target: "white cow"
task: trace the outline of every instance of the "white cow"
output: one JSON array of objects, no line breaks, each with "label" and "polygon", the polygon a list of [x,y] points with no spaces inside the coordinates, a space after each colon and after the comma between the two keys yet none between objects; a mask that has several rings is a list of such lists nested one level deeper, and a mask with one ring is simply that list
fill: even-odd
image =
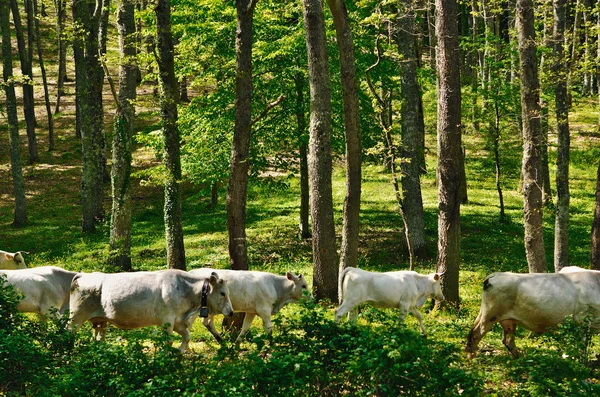
[{"label": "white cow", "polygon": [[426,335],[421,314],[418,310],[429,297],[440,301],[444,300],[440,282],[441,275],[436,273],[425,275],[412,271],[396,271],[380,273],[367,271],[355,268],[348,267],[338,276],[340,305],[335,311],[335,320],[339,322],[342,316],[348,313],[355,307],[364,302],[370,302],[376,307],[400,309],[400,323],[404,322],[407,312],[412,313],[418,320],[422,334]]},{"label": "white cow", "polygon": [[573,316],[576,321],[590,315],[592,328],[600,329],[600,272],[573,267],[566,267],[559,273],[534,273],[530,274],[502,273],[494,273],[488,276],[483,284],[482,300],[480,310],[474,325],[467,338],[466,351],[473,356],[480,341],[486,333],[490,331],[494,324],[499,322],[503,329],[503,343],[515,358],[519,355],[514,339],[517,324],[536,333],[542,333],[564,321],[567,316]]},{"label": "white cow", "polygon": [[50,313],[50,309],[53,308],[59,309],[57,315],[62,315],[69,307],[69,295],[72,278],[78,273],[65,270],[61,268],[53,266],[40,267],[14,270],[1,270],[0,274],[5,274],[7,277],[7,282],[13,286],[19,292],[24,296],[17,307],[20,311],[37,313],[46,316]]},{"label": "white cow", "polygon": [[70,302],[70,328],[76,330],[84,322],[89,320],[93,325],[95,338],[100,341],[105,335],[107,321],[122,329],[131,329],[155,325],[161,326],[169,323],[168,331],[170,335],[174,331],[182,336],[181,352],[185,351],[190,338],[190,329],[198,313],[203,307],[208,309],[209,314],[218,314],[233,315],[227,282],[213,272],[206,277],[194,275],[181,270],[172,269],[163,271],[119,273],[111,274],[99,273],[79,274],[72,280]]},{"label": "white cow", "polygon": [[[240,341],[249,329],[255,316],[258,315],[262,320],[265,331],[271,334],[272,328],[271,316],[279,312],[282,307],[288,303],[296,301],[303,297],[303,292],[308,290],[307,282],[301,275],[297,276],[290,272],[283,276],[261,271],[217,270],[209,268],[192,269],[190,273],[204,277],[211,272],[216,271],[221,278],[227,280],[230,288],[232,305],[235,312],[244,312],[245,316],[241,331],[235,342]],[[209,316],[205,324],[218,341],[221,337],[214,326],[214,316]]]},{"label": "white cow", "polygon": [[0,269],[7,269],[11,270],[20,269],[24,269],[27,267],[21,251],[15,252],[17,253],[12,253],[0,250]]}]

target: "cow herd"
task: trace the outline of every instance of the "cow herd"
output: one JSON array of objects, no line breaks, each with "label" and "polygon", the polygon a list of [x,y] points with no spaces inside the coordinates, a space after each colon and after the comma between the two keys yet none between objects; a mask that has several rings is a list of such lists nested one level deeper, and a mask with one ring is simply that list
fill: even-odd
[{"label": "cow herd", "polygon": [[[11,253],[0,250],[0,275],[4,275],[7,282],[23,295],[17,307],[20,311],[37,313],[45,317],[54,315],[61,316],[69,310],[69,328],[75,331],[86,321],[91,322],[96,340],[104,339],[108,322],[122,329],[167,325],[168,333],[176,332],[182,336],[180,351],[184,352],[190,340],[190,329],[197,317],[201,317],[204,325],[218,341],[222,339],[214,324],[214,317],[221,314],[231,317],[236,311],[245,313],[244,321],[236,342],[241,341],[257,315],[261,318],[265,332],[272,333],[271,317],[276,314],[288,303],[296,302],[310,292],[305,277],[289,272],[284,276],[258,271],[237,271],[206,268],[192,270],[188,272],[175,269],[108,274],[104,273],[76,273],[53,266],[27,268],[21,252]],[[591,329],[600,330],[600,272],[572,266],[562,269],[560,273],[542,274],[493,273],[484,280],[480,311],[467,338],[466,351],[473,356],[482,337],[498,322],[503,330],[503,343],[514,357],[519,355],[514,339],[517,324],[539,334],[564,321],[566,317],[573,316],[575,320],[588,319]],[[368,302],[378,307],[399,309],[399,322],[403,323],[407,312],[412,313],[418,321],[422,334],[426,334],[419,309],[429,298],[443,301],[441,282],[442,274],[422,275],[413,271],[371,272],[348,267],[338,276],[339,306],[335,311],[335,320],[339,321],[347,313],[349,318],[359,304]]]}]

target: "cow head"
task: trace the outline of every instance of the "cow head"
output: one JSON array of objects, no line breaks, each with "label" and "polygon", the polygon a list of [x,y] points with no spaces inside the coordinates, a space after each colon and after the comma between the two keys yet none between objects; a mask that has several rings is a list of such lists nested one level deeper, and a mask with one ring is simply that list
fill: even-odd
[{"label": "cow head", "polygon": [[13,253],[4,253],[4,260],[3,267],[7,269],[24,269],[27,267],[21,251],[11,254]]},{"label": "cow head", "polygon": [[434,273],[429,276],[431,281],[431,289],[432,287],[431,296],[437,301],[441,301],[445,300],[445,298],[442,292],[441,279],[442,275],[443,277],[443,272],[442,274],[438,273]]},{"label": "cow head", "polygon": [[209,281],[211,288],[207,298],[207,301],[211,314],[217,314],[221,313],[227,316],[233,316],[233,309],[231,304],[229,291],[226,280],[219,278],[216,272],[212,272]]},{"label": "cow head", "polygon": [[301,299],[305,291],[310,294],[307,283],[305,279],[301,274],[297,276],[291,272],[286,272],[286,278],[294,283],[291,294],[292,299],[297,300]]}]

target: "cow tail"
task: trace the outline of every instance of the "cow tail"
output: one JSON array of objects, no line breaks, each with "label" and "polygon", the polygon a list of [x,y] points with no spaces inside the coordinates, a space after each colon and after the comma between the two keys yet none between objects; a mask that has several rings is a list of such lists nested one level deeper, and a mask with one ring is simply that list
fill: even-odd
[{"label": "cow tail", "polygon": [[339,305],[341,305],[343,301],[343,285],[344,279],[346,275],[349,270],[354,269],[351,267],[346,267],[339,276],[338,279],[338,300]]}]

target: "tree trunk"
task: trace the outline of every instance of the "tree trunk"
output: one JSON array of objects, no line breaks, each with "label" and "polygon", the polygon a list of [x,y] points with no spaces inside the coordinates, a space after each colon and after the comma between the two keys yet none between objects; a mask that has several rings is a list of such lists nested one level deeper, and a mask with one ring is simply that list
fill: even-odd
[{"label": "tree trunk", "polygon": [[25,225],[27,220],[24,181],[22,173],[20,154],[20,141],[18,129],[17,104],[12,71],[12,56],[9,13],[9,0],[0,0],[0,29],[2,36],[3,82],[4,90],[6,97],[6,107],[9,135],[11,167],[11,171],[15,200],[14,215],[13,226],[18,227]]},{"label": "tree trunk", "polygon": [[539,86],[534,21],[533,0],[517,0],[516,19],[520,59],[521,83],[521,96],[523,127],[523,153],[522,168],[524,203],[524,237],[527,260],[530,273],[546,272],[546,262],[543,237],[541,162],[541,148],[543,141],[540,125]]},{"label": "tree trunk", "polygon": [[458,308],[459,302],[460,235],[461,165],[463,158],[461,150],[461,103],[459,61],[457,14],[457,5],[455,0],[436,0],[437,17],[436,22],[436,35],[438,40],[437,55],[438,83],[438,177],[439,182],[438,191],[439,210],[438,221],[438,257],[437,272],[445,272],[442,282],[442,288],[447,304]]},{"label": "tree trunk", "polygon": [[164,151],[163,160],[166,169],[165,192],[164,215],[167,251],[167,264],[169,268],[186,270],[184,243],[182,223],[181,194],[180,184],[182,175],[180,153],[180,135],[177,124],[178,116],[177,108],[178,96],[177,81],[174,70],[174,49],[171,28],[171,13],[169,0],[158,0],[155,7],[156,18],[158,66],[159,70],[160,102],[161,118],[163,126]]},{"label": "tree trunk", "polygon": [[427,11],[426,9],[427,17],[427,21],[429,44],[429,56],[430,66],[432,70],[436,70],[436,46],[437,46],[435,29],[436,23],[436,17],[435,0],[427,0]]},{"label": "tree trunk", "polygon": [[58,66],[57,89],[57,98],[54,113],[56,114],[60,112],[60,101],[64,93],[64,84],[67,78],[66,63],[66,59],[67,47],[65,34],[64,32],[67,18],[66,7],[66,0],[55,0],[56,10],[57,15],[56,32],[58,40]]},{"label": "tree trunk", "polygon": [[398,22],[396,38],[400,59],[399,64],[401,79],[402,100],[401,111],[401,126],[402,142],[400,154],[403,160],[400,165],[402,176],[401,180],[404,212],[408,229],[410,229],[410,243],[416,258],[424,259],[426,255],[426,248],[423,204],[420,181],[420,162],[419,149],[421,145],[419,127],[419,104],[420,90],[417,78],[417,63],[414,36],[415,18],[414,3],[405,6],[403,1],[398,1]]},{"label": "tree trunk", "polygon": [[235,270],[248,270],[248,264],[246,229],[246,209],[249,163],[249,155],[251,128],[252,84],[252,62],[253,16],[256,0],[236,0],[237,18],[236,47],[236,93],[234,134],[232,147],[230,176],[227,200],[227,217],[229,240],[230,267]]},{"label": "tree trunk", "polygon": [[554,48],[554,75],[552,80],[555,84],[555,102],[558,138],[558,147],[556,177],[557,199],[555,227],[554,261],[555,271],[559,272],[563,267],[569,266],[569,204],[570,200],[569,183],[569,162],[570,138],[568,116],[568,107],[567,80],[563,69],[565,61],[563,46],[566,21],[565,0],[554,0],[554,30],[553,34]]},{"label": "tree trunk", "polygon": [[48,124],[48,150],[51,151],[54,149],[54,134],[53,121],[48,88],[47,77],[43,59],[43,55],[42,51],[39,21],[38,14],[38,7],[37,0],[33,0],[34,15],[36,16],[35,21],[35,33],[36,43],[38,54],[39,64],[42,76],[44,95],[45,104],[47,116]]},{"label": "tree trunk", "polygon": [[13,18],[17,40],[18,51],[21,67],[22,75],[25,80],[23,84],[23,97],[24,111],[28,141],[29,157],[29,162],[34,163],[39,161],[36,136],[35,133],[35,119],[32,72],[32,58],[28,57],[29,51],[26,45],[23,35],[19,8],[16,0],[11,0],[10,3],[12,10]]},{"label": "tree trunk", "polygon": [[109,256],[112,265],[126,271],[131,270],[131,221],[132,213],[131,190],[131,163],[134,144],[133,139],[133,127],[135,112],[133,102],[136,98],[136,81],[137,65],[136,61],[135,14],[135,7],[133,2],[126,0],[118,2],[117,23],[119,34],[120,64],[119,75],[119,87],[118,108],[114,123],[114,133],[112,155],[111,184],[112,188],[112,210],[109,247],[110,251]]},{"label": "tree trunk", "polygon": [[310,104],[309,149],[308,160],[311,192],[310,196],[312,217],[314,270],[313,287],[317,299],[328,299],[333,302],[337,302],[337,287],[338,269],[333,211],[332,184],[331,125],[331,95],[327,46],[325,31],[324,14],[321,1],[317,0],[303,0],[305,30],[307,47],[310,93],[311,99]]},{"label": "tree trunk", "polygon": [[[545,205],[552,203],[552,196],[549,165],[548,154],[549,113],[549,105],[544,95],[546,86],[540,89],[540,117],[541,132],[543,139],[541,147],[541,167],[542,175],[541,179],[543,183],[542,200]],[[543,16],[543,32],[542,45],[546,50],[551,50],[551,40],[549,36],[552,34],[551,29],[551,17],[552,9],[551,0],[546,0],[541,5]],[[546,70],[547,57],[543,51],[540,56],[539,69],[540,76],[545,76]],[[541,79],[544,81],[549,79]]]},{"label": "tree trunk", "polygon": [[592,226],[591,231],[591,255],[590,260],[591,264],[591,268],[595,270],[600,270],[600,163],[597,170],[596,186],[595,193],[595,201],[594,214]]},{"label": "tree trunk", "polygon": [[358,92],[355,64],[355,57],[353,39],[350,28],[347,10],[343,0],[327,0],[330,9],[334,20],[340,57],[340,67],[344,114],[344,121],[346,144],[346,194],[344,202],[342,237],[339,268],[340,272],[347,267],[357,267],[358,261],[359,227],[359,222],[361,187],[361,147]]},{"label": "tree trunk", "polygon": [[82,232],[87,233],[94,232],[97,221],[103,219],[103,192],[105,153],[104,142],[104,125],[102,97],[104,74],[99,58],[99,48],[98,35],[100,12],[94,1],[83,2],[74,0],[72,6],[74,23],[78,24],[81,28],[74,40],[74,48],[76,67],[77,105],[79,112],[79,127],[81,135],[82,153]]},{"label": "tree trunk", "polygon": [[504,204],[503,193],[501,185],[501,175],[500,152],[500,139],[501,135],[500,116],[499,108],[497,99],[494,102],[495,117],[494,132],[494,145],[493,143],[496,174],[495,178],[497,193],[498,191],[500,210],[500,219],[503,220],[505,219],[505,209]]},{"label": "tree trunk", "polygon": [[308,147],[308,138],[306,128],[306,119],[304,109],[304,87],[305,83],[303,74],[299,73],[295,76],[296,96],[296,116],[298,131],[299,157],[300,167],[299,166],[300,176],[300,213],[299,234],[302,239],[307,239],[311,237],[309,221],[309,213],[310,209],[309,202],[309,186],[308,163],[307,155]]}]

